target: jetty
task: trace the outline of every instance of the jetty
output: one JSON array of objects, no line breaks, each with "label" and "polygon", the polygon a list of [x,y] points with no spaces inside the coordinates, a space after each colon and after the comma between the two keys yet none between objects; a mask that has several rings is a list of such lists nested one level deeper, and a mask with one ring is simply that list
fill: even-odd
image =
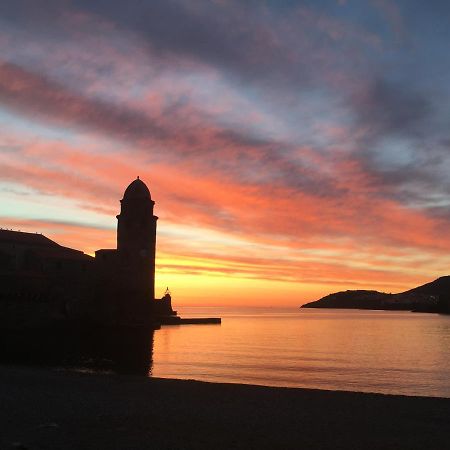
[{"label": "jetty", "polygon": [[161,325],[179,325],[200,324],[221,324],[221,318],[214,318],[216,317],[208,318],[184,318],[177,316],[169,316],[165,317],[158,318]]}]

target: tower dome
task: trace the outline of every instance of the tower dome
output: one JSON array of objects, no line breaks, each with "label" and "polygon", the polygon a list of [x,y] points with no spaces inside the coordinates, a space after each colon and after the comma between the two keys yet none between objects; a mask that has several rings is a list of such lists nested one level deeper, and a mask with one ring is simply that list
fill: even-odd
[{"label": "tower dome", "polygon": [[151,199],[151,195],[149,190],[145,183],[137,177],[137,179],[132,182],[125,190],[123,200],[133,199]]}]

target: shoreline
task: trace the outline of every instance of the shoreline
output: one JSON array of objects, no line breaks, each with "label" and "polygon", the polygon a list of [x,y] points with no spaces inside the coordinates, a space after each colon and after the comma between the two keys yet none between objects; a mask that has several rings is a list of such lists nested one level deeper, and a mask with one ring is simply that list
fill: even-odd
[{"label": "shoreline", "polygon": [[0,420],[3,430],[0,437],[0,448],[47,449],[139,449],[152,447],[158,449],[246,449],[283,448],[328,449],[351,448],[382,449],[391,448],[400,449],[445,448],[450,439],[447,421],[450,414],[450,398],[401,396],[383,394],[220,383],[108,374],[89,374],[72,371],[18,366],[0,366]]}]

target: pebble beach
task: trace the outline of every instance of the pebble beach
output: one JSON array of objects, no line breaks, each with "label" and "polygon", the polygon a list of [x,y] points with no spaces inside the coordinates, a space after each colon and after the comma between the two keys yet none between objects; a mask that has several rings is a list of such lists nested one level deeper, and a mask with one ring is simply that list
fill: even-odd
[{"label": "pebble beach", "polygon": [[90,374],[62,370],[7,366],[1,366],[0,371],[0,449],[65,449],[69,450],[108,449],[362,449],[445,449],[450,439],[448,420],[450,416],[450,399],[444,398],[396,396],[387,395],[214,383],[105,374]]}]

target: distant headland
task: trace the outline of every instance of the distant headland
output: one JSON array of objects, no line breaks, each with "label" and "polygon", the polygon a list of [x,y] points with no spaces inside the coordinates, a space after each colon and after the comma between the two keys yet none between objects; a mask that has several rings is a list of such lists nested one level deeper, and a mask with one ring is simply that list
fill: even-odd
[{"label": "distant headland", "polygon": [[450,314],[450,276],[443,276],[433,281],[406,291],[401,293],[393,294],[370,290],[350,290],[333,293],[325,296],[318,300],[302,305],[301,308],[326,308],[349,309],[392,310],[403,310],[421,312],[441,313]]}]

